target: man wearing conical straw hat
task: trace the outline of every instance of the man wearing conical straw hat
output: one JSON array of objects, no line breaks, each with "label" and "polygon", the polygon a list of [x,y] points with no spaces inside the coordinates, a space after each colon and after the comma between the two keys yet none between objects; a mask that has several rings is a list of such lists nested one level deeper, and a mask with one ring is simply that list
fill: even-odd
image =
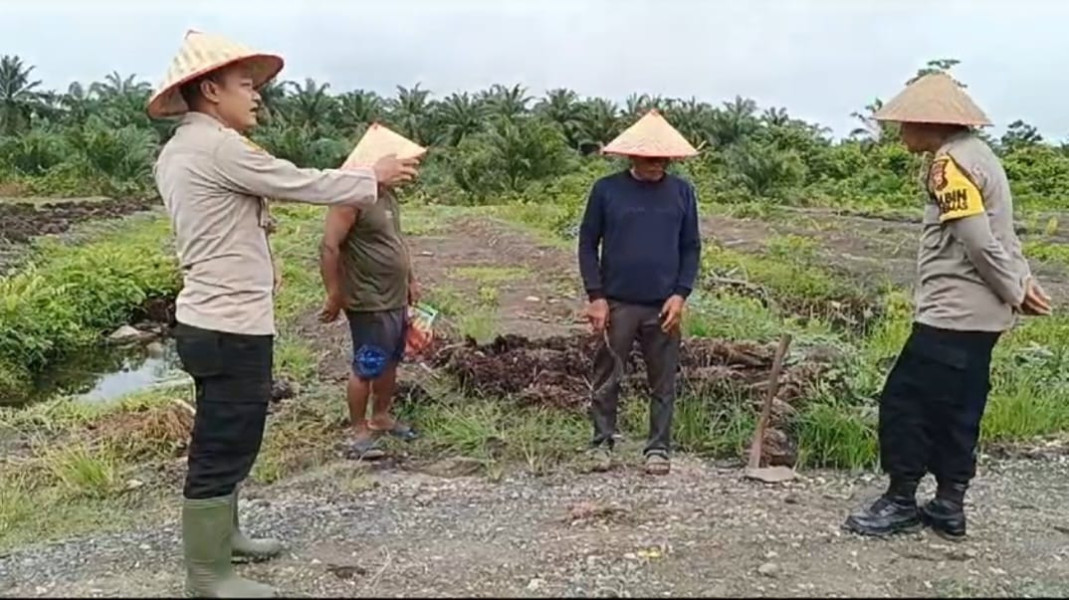
[{"label": "man wearing conical straw hat", "polygon": [[[913,328],[885,384],[880,400],[879,435],[882,468],[889,474],[890,483],[883,496],[849,516],[844,526],[860,534],[883,535],[912,530],[928,525],[941,535],[956,540],[965,535],[964,494],[975,473],[975,449],[990,385],[991,354],[1001,333],[1012,327],[1018,314],[1049,315],[1049,299],[1033,278],[1013,226],[1013,203],[1007,178],[998,158],[972,128],[991,124],[958,83],[941,71],[919,78],[877,112],[876,120],[900,124],[901,140],[911,152],[933,154],[925,184],[927,196],[919,252]],[[934,475],[938,487],[934,499],[918,509],[915,490],[927,471]]]},{"label": "man wearing conical straw hat", "polygon": [[345,170],[301,169],[262,150],[242,135],[257,124],[258,89],[282,70],[282,57],[256,51],[216,35],[190,31],[146,108],[150,116],[182,118],[173,136],[162,149],[154,169],[157,186],[172,220],[184,283],[176,301],[175,338],[183,368],[193,377],[196,394],[196,414],[188,452],[188,471],[183,491],[182,530],[187,592],[206,597],[268,597],[275,594],[272,587],[237,576],[231,567],[231,557],[269,558],[281,552],[279,541],[250,539],[242,534],[238,520],[238,486],[248,476],[260,449],[271,386],[275,327],[273,314],[274,272],[267,235],[270,222],[265,198],[282,198],[311,204],[369,206],[376,202],[378,185],[403,181],[415,175],[414,162],[387,158],[368,168]]},{"label": "man wearing conical straw hat", "polygon": [[598,180],[590,192],[579,232],[578,261],[588,300],[587,316],[593,330],[604,338],[595,358],[591,414],[594,431],[591,450],[596,471],[611,468],[620,386],[619,366],[630,353],[634,339],[639,339],[652,392],[648,441],[644,450],[647,473],[668,474],[682,310],[697,277],[701,250],[696,193],[690,182],[666,172],[668,161],[697,155],[697,150],[655,110],[648,113],[602,149],[603,153],[628,157],[629,168]]},{"label": "man wearing conical straw hat", "polygon": [[[352,359],[347,395],[353,438],[349,454],[354,458],[371,459],[380,455],[376,440],[384,432],[407,441],[415,438],[414,430],[391,417],[391,408],[396,386],[397,367],[404,355],[408,323],[407,310],[418,298],[418,285],[414,277],[409,249],[402,235],[399,202],[389,186],[380,186],[377,203],[367,206],[334,206],[328,210],[321,248],[320,268],[327,296],[321,315],[322,322],[333,322],[344,309],[349,328],[352,345]],[[427,150],[378,123],[372,123],[342,167],[366,167],[389,153],[404,158],[420,158]],[[373,395],[372,416],[367,418],[368,401]]]}]

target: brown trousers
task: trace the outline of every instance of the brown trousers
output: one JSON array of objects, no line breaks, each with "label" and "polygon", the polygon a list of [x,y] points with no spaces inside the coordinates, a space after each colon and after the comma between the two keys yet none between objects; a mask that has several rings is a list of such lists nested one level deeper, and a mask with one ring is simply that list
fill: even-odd
[{"label": "brown trousers", "polygon": [[[594,430],[593,446],[604,444],[611,448],[616,430],[619,395],[623,370],[636,338],[638,340],[646,367],[648,384],[651,390],[648,440],[644,452],[656,451],[666,454],[670,452],[672,423],[676,390],[676,374],[679,358],[680,335],[678,329],[670,333],[662,332],[659,316],[661,306],[636,305],[609,301],[610,311],[608,327],[608,347],[603,342],[596,353],[594,368],[594,390],[590,412]],[[618,366],[614,354],[624,363]]]}]

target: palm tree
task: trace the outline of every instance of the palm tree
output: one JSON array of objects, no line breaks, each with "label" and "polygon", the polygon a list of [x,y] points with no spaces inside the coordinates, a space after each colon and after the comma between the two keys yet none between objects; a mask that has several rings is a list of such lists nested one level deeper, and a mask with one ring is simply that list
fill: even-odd
[{"label": "palm tree", "polygon": [[29,79],[35,66],[25,66],[20,57],[5,55],[0,58],[0,133],[7,135],[14,135],[31,125],[33,116],[43,102],[45,94],[36,90],[42,81]]},{"label": "palm tree", "polygon": [[320,129],[335,110],[334,98],[327,93],[330,84],[326,83],[319,85],[311,78],[306,78],[303,86],[294,82],[287,82],[288,86],[293,88],[293,94],[289,100],[290,111],[288,117],[293,125],[314,130]]},{"label": "palm tree", "polygon": [[596,98],[583,103],[582,119],[583,123],[580,135],[580,144],[584,146],[600,147],[607,143],[620,132],[620,114],[619,107],[611,101],[601,98]]},{"label": "palm tree", "polygon": [[488,111],[488,106],[465,91],[464,93],[454,93],[436,105],[435,115],[438,126],[442,129],[442,133],[445,143],[454,146],[459,145],[464,138],[481,130],[484,125],[484,120]]},{"label": "palm tree", "polygon": [[872,142],[878,142],[882,139],[884,130],[880,122],[873,117],[883,106],[883,102],[877,97],[871,104],[865,106],[864,112],[852,112],[850,115],[859,121],[863,125],[851,131],[849,137],[853,139],[860,139]]},{"label": "palm tree", "polygon": [[123,127],[130,124],[135,124],[139,126],[149,126],[149,120],[143,109],[151,93],[152,85],[145,81],[139,81],[134,74],[124,77],[117,72],[112,72],[106,76],[104,81],[90,83],[87,96],[95,100],[102,108],[102,113],[106,120],[116,127]]},{"label": "palm tree", "polygon": [[89,94],[95,96],[100,100],[107,101],[132,95],[147,94],[151,92],[151,85],[145,81],[138,81],[134,73],[124,78],[116,71],[106,76],[103,82],[93,82],[89,88]]},{"label": "palm tree", "polygon": [[275,80],[263,84],[258,91],[261,101],[260,110],[265,117],[265,121],[270,122],[277,118],[283,118],[284,105],[286,98],[286,85]]},{"label": "palm tree", "polygon": [[693,97],[685,101],[671,101],[664,103],[664,115],[684,137],[693,143],[708,142],[710,129],[708,125],[712,118],[713,111],[711,106]]},{"label": "palm tree", "polygon": [[68,122],[75,123],[81,123],[85,121],[91,113],[94,101],[91,97],[87,89],[79,82],[72,82],[68,87],[66,94],[61,95],[58,99],[58,103],[61,108],[65,110]]},{"label": "palm tree", "polygon": [[[960,60],[956,59],[934,59],[927,62],[925,67],[920,68],[915,75],[906,82],[907,86],[926,75],[934,73],[946,73],[949,77],[949,72],[955,65],[960,64]],[[967,86],[951,77],[960,87],[965,88]]]},{"label": "palm tree", "polygon": [[343,94],[338,97],[338,123],[343,130],[350,134],[354,133],[372,123],[382,119],[385,111],[385,104],[382,98],[373,91],[355,90]]},{"label": "palm tree", "polygon": [[724,103],[722,109],[712,111],[709,121],[709,134],[711,141],[721,148],[737,144],[742,142],[759,128],[759,123],[756,117],[757,105],[752,99],[745,99],[737,95],[733,101]]},{"label": "palm tree", "polygon": [[791,122],[786,108],[769,107],[764,111],[761,118],[768,126],[784,126]]},{"label": "palm tree", "polygon": [[651,96],[645,93],[641,94],[632,93],[625,101],[624,115],[629,122],[634,122],[652,109],[656,109],[661,112],[668,110],[673,104],[671,100],[667,100],[660,96]]},{"label": "palm tree", "polygon": [[535,108],[536,113],[549,121],[557,124],[565,135],[571,148],[577,148],[580,142],[580,135],[583,125],[583,107],[576,92],[566,89],[553,89],[548,92],[545,98],[538,103]]},{"label": "palm tree", "polygon": [[494,84],[489,91],[482,94],[491,114],[503,117],[511,120],[528,113],[528,105],[533,98],[527,95],[526,88],[518,84],[510,88],[499,84]]},{"label": "palm tree", "polygon": [[433,137],[430,127],[429,119],[430,115],[430,106],[428,100],[430,91],[420,88],[420,83],[416,83],[412,88],[397,86],[398,97],[389,101],[391,112],[388,119],[399,129],[401,134],[420,144],[427,144],[431,142]]},{"label": "palm tree", "polygon": [[1007,130],[1001,138],[1000,144],[1004,149],[1009,150],[1032,146],[1043,142],[1043,137],[1039,133],[1037,128],[1019,119],[1017,119],[1008,126]]}]

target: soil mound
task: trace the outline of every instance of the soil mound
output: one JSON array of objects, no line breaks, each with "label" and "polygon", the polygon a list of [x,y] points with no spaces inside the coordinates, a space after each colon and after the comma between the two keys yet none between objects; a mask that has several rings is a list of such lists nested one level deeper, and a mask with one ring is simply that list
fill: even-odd
[{"label": "soil mound", "polygon": [[156,203],[152,200],[141,198],[125,198],[86,202],[54,202],[41,204],[28,202],[0,202],[0,240],[12,243],[25,243],[35,236],[65,233],[74,224],[86,221],[117,218],[149,209]]},{"label": "soil mound", "polygon": [[[467,391],[486,396],[512,399],[526,405],[539,405],[570,409],[585,409],[591,399],[593,359],[601,340],[595,336],[561,336],[534,340],[516,335],[506,335],[481,345],[470,339],[458,343],[440,342],[430,359],[431,366],[453,375]],[[719,405],[742,403],[758,411],[766,390],[776,345],[701,338],[682,342],[677,393]],[[770,464],[794,464],[797,457],[796,445],[787,433],[791,419],[813,384],[830,365],[825,362],[794,356],[783,369],[766,442],[766,458]],[[621,396],[632,395],[643,397],[649,392],[644,363],[637,345],[624,357]]]}]

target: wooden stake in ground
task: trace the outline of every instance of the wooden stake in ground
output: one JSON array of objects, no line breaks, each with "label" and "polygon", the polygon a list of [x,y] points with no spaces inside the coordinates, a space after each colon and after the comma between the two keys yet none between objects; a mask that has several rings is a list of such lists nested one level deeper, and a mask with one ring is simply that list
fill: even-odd
[{"label": "wooden stake in ground", "polygon": [[772,404],[778,390],[779,380],[785,358],[792,339],[789,334],[784,333],[781,337],[773,362],[767,389],[767,393],[755,429],[750,448],[748,464],[745,473],[746,477],[771,483],[794,479],[794,470],[786,467],[760,467],[765,435],[770,417]]}]

